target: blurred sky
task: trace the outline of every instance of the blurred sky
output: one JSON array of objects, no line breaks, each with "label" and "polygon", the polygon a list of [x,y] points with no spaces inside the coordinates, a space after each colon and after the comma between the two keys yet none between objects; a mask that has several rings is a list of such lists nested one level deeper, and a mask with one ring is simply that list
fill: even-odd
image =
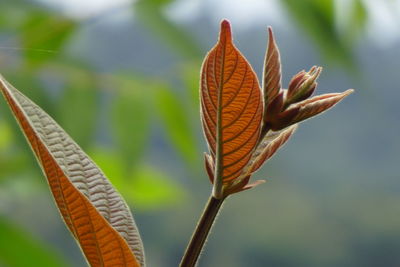
[{"label": "blurred sky", "polygon": [[[218,23],[220,18],[228,18],[233,22],[237,24],[236,28],[248,28],[255,24],[264,25],[268,21],[273,21],[275,25],[280,25],[284,26],[288,24],[288,19],[278,0],[247,0],[245,4],[240,0],[221,0],[217,1],[209,0],[177,0],[164,12],[173,20],[182,23],[193,21],[200,16],[203,10],[208,10],[212,19],[212,23]],[[365,4],[368,10],[368,23],[367,30],[370,40],[383,47],[394,45],[400,37],[400,31],[397,30],[400,26],[400,0],[385,0],[381,1],[371,0],[362,0]],[[82,20],[88,19],[105,14],[109,14],[111,20],[118,21],[123,21],[125,16],[132,16],[131,12],[127,11],[127,7],[132,4],[132,0],[89,0],[85,1],[75,0],[37,0],[60,10],[69,16]],[[337,13],[338,21],[344,21],[347,15],[346,11],[351,5],[352,1],[342,0],[336,0],[336,8],[341,11]]]}]

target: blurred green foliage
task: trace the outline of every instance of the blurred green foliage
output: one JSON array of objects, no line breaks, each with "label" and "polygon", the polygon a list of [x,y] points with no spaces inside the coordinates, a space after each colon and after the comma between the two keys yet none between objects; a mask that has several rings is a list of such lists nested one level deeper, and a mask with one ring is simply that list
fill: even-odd
[{"label": "blurred green foliage", "polygon": [[[57,53],[57,51],[61,51],[68,38],[74,31],[76,25],[73,21],[64,17],[44,11],[31,12],[17,29],[20,34],[21,44],[25,49],[23,51],[27,64],[33,65],[43,63],[53,58]],[[41,51],[34,50],[39,47],[44,47],[46,53],[40,53]]]},{"label": "blurred green foliage", "polygon": [[[80,31],[96,25],[68,17],[64,13],[29,0],[0,1],[0,72],[19,89],[49,113],[97,163],[128,202],[142,217],[145,245],[154,266],[175,266],[184,246],[182,239],[188,238],[203,204],[192,201],[209,184],[202,169],[202,136],[199,119],[198,79],[202,56],[208,48],[200,47],[195,36],[182,25],[175,23],[166,15],[165,10],[174,0],[134,0],[130,7],[136,22],[164,47],[179,58],[179,62],[170,69],[167,75],[162,73],[156,77],[130,70],[101,71],[99,67],[69,53],[69,46]],[[269,191],[267,202],[275,205],[264,207],[266,203],[234,200],[228,205],[242,207],[241,213],[228,207],[217,226],[216,237],[223,240],[214,247],[226,246],[242,251],[249,261],[241,262],[238,255],[228,250],[223,252],[210,248],[205,256],[205,266],[247,266],[258,263],[267,257],[271,266],[307,266],[308,259],[315,257],[317,267],[319,258],[325,258],[319,245],[326,238],[331,253],[348,257],[359,233],[349,232],[332,235],[340,228],[338,224],[348,225],[360,231],[380,231],[379,222],[371,226],[359,219],[356,225],[346,222],[346,216],[359,212],[358,205],[343,203],[346,214],[326,216],[324,203],[316,203],[313,195],[285,184],[282,188],[275,186],[273,192]],[[31,180],[41,190],[40,195],[49,196],[43,177],[22,135],[2,98],[0,104],[0,266],[68,266],[67,262],[58,255],[61,246],[54,248],[33,237],[28,230],[14,222],[22,219],[15,214],[13,205],[18,206],[18,199],[10,199],[9,209],[2,209],[1,200],[16,186]],[[353,50],[358,36],[364,31],[368,15],[362,0],[348,0],[345,13],[339,12],[335,0],[284,0],[279,2],[293,21],[314,43],[326,60],[348,68],[356,68]],[[168,157],[157,160],[175,163],[167,171],[148,155],[153,146],[169,144]],[[177,173],[192,180],[199,192],[188,192],[185,184],[175,177]],[[37,192],[28,187],[26,203],[20,205],[30,207],[27,202],[36,200]],[[71,266],[81,266],[83,260],[70,257]],[[252,220],[257,215],[255,209],[271,217]],[[276,229],[285,225],[294,230],[283,233]],[[243,247],[241,242],[254,240],[252,247]],[[236,242],[229,242],[233,238],[222,234],[230,229]],[[155,217],[155,212],[168,213],[171,217]],[[389,234],[395,233],[394,223],[387,227]],[[259,233],[260,229],[269,235],[268,241]],[[361,192],[363,202],[369,198],[365,192]],[[309,232],[320,231],[311,240]],[[344,193],[347,199],[352,198],[352,192]],[[328,196],[333,204],[338,196]],[[367,217],[369,210],[366,206],[362,212]],[[24,219],[30,220],[35,214],[28,214]],[[280,213],[286,208],[294,212]],[[182,210],[183,203],[191,209]],[[272,177],[275,169],[269,165]],[[19,251],[24,251],[24,257],[20,257]],[[393,214],[391,221],[398,223]],[[158,241],[158,245],[145,242]],[[381,212],[378,216],[383,217],[386,213]],[[141,50],[130,52],[140,54]],[[153,228],[146,232],[146,226]],[[340,263],[334,266],[348,266]],[[286,170],[286,165],[280,168]]]},{"label": "blurred green foliage", "polygon": [[134,5],[135,15],[137,15],[140,23],[151,31],[159,40],[161,42],[165,43],[176,52],[187,59],[201,57],[200,49],[195,40],[183,29],[171,21],[163,12],[163,8],[168,4],[175,2],[172,0],[138,0]]},{"label": "blurred green foliage", "polygon": [[91,152],[90,154],[95,162],[99,165],[107,176],[124,197],[127,202],[132,204],[136,209],[149,210],[159,209],[163,207],[173,205],[184,199],[185,193],[180,185],[177,184],[169,177],[156,167],[145,164],[138,165],[134,170],[127,171],[123,158],[123,153],[119,153],[105,148],[96,148],[96,150]]},{"label": "blurred green foliage", "polygon": [[65,262],[65,260],[52,249],[33,237],[27,232],[22,229],[15,226],[15,224],[9,221],[1,215],[0,218],[0,266],[24,267],[29,266],[33,266],[32,262],[37,266],[59,266],[61,267],[68,266]]},{"label": "blurred green foliage", "polygon": [[151,89],[147,83],[140,78],[134,79],[126,75],[119,75],[115,85],[119,88],[119,93],[114,98],[112,105],[112,116],[114,139],[127,169],[126,171],[131,171],[132,168],[136,166],[147,147],[150,134],[150,129],[151,109],[148,104],[150,97],[148,93]]},{"label": "blurred green foliage", "polygon": [[[290,15],[315,42],[318,47],[321,51],[323,56],[329,60],[334,61],[350,69],[355,67],[355,64],[352,52],[353,43],[355,38],[364,28],[366,24],[366,11],[362,0],[349,0],[345,2],[346,6],[344,10],[336,7],[340,1],[330,0],[306,0],[302,1],[292,0],[284,0],[282,1]],[[342,14],[345,18],[338,19]]]},{"label": "blurred green foliage", "polygon": [[[153,210],[172,205],[186,197],[183,188],[161,170],[145,162],[143,157],[151,136],[150,125],[154,111],[159,114],[162,121],[166,120],[165,127],[176,144],[183,157],[192,162],[197,152],[190,148],[195,141],[193,136],[185,136],[191,129],[184,121],[188,118],[183,118],[178,105],[178,97],[171,94],[164,85],[156,84],[148,77],[142,77],[131,73],[116,73],[112,75],[96,72],[94,66],[87,65],[78,58],[68,58],[65,54],[65,48],[80,26],[78,22],[44,6],[27,1],[1,3],[0,36],[5,33],[7,39],[0,45],[11,50],[3,50],[0,55],[0,63],[12,62],[8,68],[1,67],[4,75],[18,88],[55,118],[70,135],[87,151],[104,170],[129,203],[133,203],[142,210]],[[4,101],[0,100],[1,104],[0,129],[0,186],[5,190],[14,184],[4,181],[12,178],[40,176],[32,156],[26,157],[28,148]],[[53,252],[12,224],[1,217],[0,224],[0,265],[12,266],[30,266],[29,262],[35,262],[36,266],[63,266],[63,260],[56,257]],[[108,132],[111,136],[112,145],[105,148],[100,140],[105,137],[101,132]],[[110,129],[99,122],[104,116],[109,121]],[[194,52],[194,46],[186,44],[189,53]],[[172,120],[175,115],[181,115],[181,121]],[[20,251],[24,251],[24,257],[20,257]],[[145,7],[144,12],[153,13]],[[156,97],[156,101],[150,101],[152,97]],[[181,36],[178,30],[175,35]],[[174,110],[168,109],[171,104]],[[47,189],[43,188],[44,192],[49,193]],[[170,27],[174,33],[174,26]]]},{"label": "blurred green foliage", "polygon": [[65,71],[67,77],[63,77],[65,86],[63,91],[59,98],[59,102],[56,113],[59,122],[74,138],[80,145],[81,147],[86,148],[91,144],[96,128],[96,120],[99,109],[98,103],[99,93],[96,89],[99,85],[97,82],[95,75],[89,72],[84,72],[71,68]]},{"label": "blurred green foliage", "polygon": [[166,128],[171,141],[181,154],[183,159],[185,159],[194,169],[196,165],[198,156],[198,147],[196,139],[193,132],[193,128],[190,123],[190,118],[185,111],[187,110],[186,106],[168,87],[158,87],[154,97],[155,105]]}]

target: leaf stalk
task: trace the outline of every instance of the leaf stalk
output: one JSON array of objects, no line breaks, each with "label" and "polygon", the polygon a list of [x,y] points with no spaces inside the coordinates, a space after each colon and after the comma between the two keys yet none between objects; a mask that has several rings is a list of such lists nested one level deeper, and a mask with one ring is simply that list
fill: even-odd
[{"label": "leaf stalk", "polygon": [[218,213],[223,203],[226,198],[217,199],[211,195],[202,214],[194,232],[189,243],[179,266],[182,267],[193,267],[195,266],[203,247]]}]

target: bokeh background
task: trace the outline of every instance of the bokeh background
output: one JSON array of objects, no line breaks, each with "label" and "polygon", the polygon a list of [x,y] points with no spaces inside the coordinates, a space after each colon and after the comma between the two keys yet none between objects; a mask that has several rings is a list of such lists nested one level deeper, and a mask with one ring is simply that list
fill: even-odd
[{"label": "bokeh background", "polygon": [[[231,197],[224,206],[201,258],[200,266],[283,266],[400,266],[400,183],[399,170],[400,148],[399,135],[400,1],[392,0],[247,0],[136,0],[0,0],[0,72],[13,84],[53,116],[99,165],[126,199],[133,211],[145,245],[148,266],[177,266],[211,189],[203,167],[202,156],[206,148],[199,121],[198,80],[202,57],[216,42],[220,20],[226,18],[231,21],[236,44],[251,63],[260,78],[267,39],[266,26],[273,26],[282,57],[284,87],[296,72],[317,65],[325,66],[319,81],[318,93],[338,92],[355,87],[356,92],[325,114],[303,123],[287,145],[256,174],[254,178],[266,178],[269,182],[250,191]],[[80,251],[60,218],[45,180],[28,146],[4,102],[0,99],[0,267],[50,266],[87,266]]]}]

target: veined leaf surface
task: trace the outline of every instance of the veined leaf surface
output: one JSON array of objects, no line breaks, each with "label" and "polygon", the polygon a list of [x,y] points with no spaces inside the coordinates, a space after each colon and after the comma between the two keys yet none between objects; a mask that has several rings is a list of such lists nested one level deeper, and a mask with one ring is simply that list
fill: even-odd
[{"label": "veined leaf surface", "polygon": [[228,21],[224,20],[221,24],[221,30],[218,42],[214,48],[208,53],[202,66],[200,91],[201,99],[201,111],[203,127],[211,154],[212,160],[215,164],[214,175],[214,196],[218,198],[222,197],[223,184],[232,181],[240,175],[243,167],[247,164],[257,143],[260,133],[260,129],[263,110],[263,103],[261,91],[257,78],[249,63],[233,44],[230,26]]},{"label": "veined leaf surface", "polygon": [[297,124],[296,124],[276,132],[272,131],[269,132],[264,136],[253,155],[251,160],[249,166],[251,166],[250,172],[252,173],[258,170],[262,165],[266,161],[274,155],[278,149],[279,149],[285,144],[295,131],[297,128]]},{"label": "veined leaf surface", "polygon": [[144,256],[142,244],[136,225],[126,203],[97,166],[63,130],[50,116],[0,76],[0,89],[5,97],[31,146],[46,177],[58,208],[67,226],[77,241],[91,266],[144,266]]},{"label": "veined leaf surface", "polygon": [[[265,58],[264,65],[263,81],[264,101],[266,107],[274,99],[278,95],[281,88],[281,64],[279,51],[276,43],[274,37],[271,26],[268,28],[269,38],[268,46]],[[263,111],[266,112],[266,109]]]},{"label": "veined leaf surface", "polygon": [[299,113],[297,115],[294,119],[295,122],[299,122],[301,121],[317,115],[325,111],[335,105],[343,99],[354,91],[353,89],[349,89],[341,93],[335,93],[325,94],[313,97],[314,98],[307,99],[297,104],[298,107],[300,107]]}]

